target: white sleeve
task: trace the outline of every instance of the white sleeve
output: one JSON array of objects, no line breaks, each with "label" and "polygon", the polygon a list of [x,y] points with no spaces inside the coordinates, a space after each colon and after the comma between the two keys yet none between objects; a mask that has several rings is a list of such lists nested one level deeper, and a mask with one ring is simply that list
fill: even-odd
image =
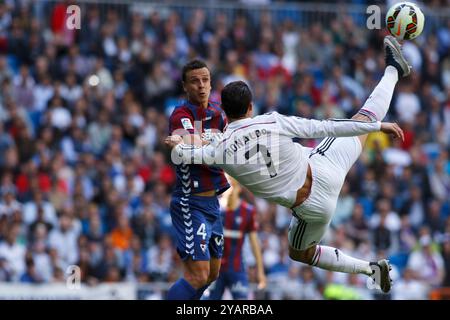
[{"label": "white sleeve", "polygon": [[356,136],[362,135],[373,132],[379,131],[381,127],[381,122],[377,121],[369,122],[347,119],[337,119],[319,120],[309,119],[293,116],[285,116],[275,112],[273,113],[280,128],[280,131],[289,136],[303,138],[341,137]]}]

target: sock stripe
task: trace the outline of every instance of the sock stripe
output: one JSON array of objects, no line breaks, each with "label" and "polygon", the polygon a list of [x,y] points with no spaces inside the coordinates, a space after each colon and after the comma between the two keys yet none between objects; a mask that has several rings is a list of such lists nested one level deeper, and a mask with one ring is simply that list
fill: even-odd
[{"label": "sock stripe", "polygon": [[311,265],[315,265],[315,262],[317,258],[319,250],[319,246],[317,246],[314,254],[312,260]]},{"label": "sock stripe", "polygon": [[318,246],[318,253],[316,257],[316,261],[314,261],[313,266],[317,266],[317,265],[319,262],[321,254],[322,248],[321,250],[321,246]]}]

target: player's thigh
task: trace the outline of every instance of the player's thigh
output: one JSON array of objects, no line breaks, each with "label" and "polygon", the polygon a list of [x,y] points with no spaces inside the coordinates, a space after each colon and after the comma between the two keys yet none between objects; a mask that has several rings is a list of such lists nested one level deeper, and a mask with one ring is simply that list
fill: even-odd
[{"label": "player's thigh", "polygon": [[334,166],[335,172],[341,176],[345,179],[345,177],[350,169],[360,156],[362,151],[362,145],[358,137],[341,137],[336,139],[336,141],[331,146],[329,151],[326,156]]},{"label": "player's thigh", "polygon": [[170,206],[170,211],[177,241],[176,242],[177,250],[182,260],[186,260],[190,259],[194,261],[208,261],[208,267],[210,258],[209,243],[212,235],[213,225],[218,218],[212,214],[216,208],[219,216],[218,207],[212,206],[207,201],[203,201],[194,197],[184,197],[178,198],[174,196]]},{"label": "player's thigh", "polygon": [[297,251],[303,251],[307,249],[320,243],[324,236],[329,226],[330,220],[322,220],[312,221],[303,219],[299,219],[296,217],[292,217],[288,233],[288,240],[290,247]]},{"label": "player's thigh", "polygon": [[345,177],[350,169],[359,157],[362,150],[362,145],[358,137],[338,137],[340,138],[330,137],[325,139],[315,148],[311,152],[309,160],[312,168],[313,176],[315,175],[317,179],[322,179],[328,181],[327,185],[331,188],[335,188],[338,182],[337,188],[345,179]]},{"label": "player's thigh", "polygon": [[187,281],[191,283],[200,284],[206,283],[208,279],[210,271],[210,265],[209,261],[200,260],[194,260],[193,261],[191,257],[187,257],[189,258],[183,260],[184,272],[184,276]]}]

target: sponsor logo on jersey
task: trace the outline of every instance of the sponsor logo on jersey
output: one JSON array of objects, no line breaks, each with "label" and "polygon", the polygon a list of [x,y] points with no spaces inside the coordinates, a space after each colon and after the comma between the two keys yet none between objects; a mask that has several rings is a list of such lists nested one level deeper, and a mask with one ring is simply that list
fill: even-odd
[{"label": "sponsor logo on jersey", "polygon": [[181,121],[182,124],[184,129],[194,129],[194,128],[189,118],[182,118]]}]

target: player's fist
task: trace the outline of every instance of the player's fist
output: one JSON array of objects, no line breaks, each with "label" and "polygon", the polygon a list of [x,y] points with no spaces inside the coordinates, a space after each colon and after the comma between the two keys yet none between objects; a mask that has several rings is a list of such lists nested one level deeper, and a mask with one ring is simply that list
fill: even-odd
[{"label": "player's fist", "polygon": [[170,136],[166,137],[165,142],[165,144],[169,146],[170,148],[174,148],[177,145],[183,143],[183,138],[181,136],[177,135],[172,135],[174,136]]}]

